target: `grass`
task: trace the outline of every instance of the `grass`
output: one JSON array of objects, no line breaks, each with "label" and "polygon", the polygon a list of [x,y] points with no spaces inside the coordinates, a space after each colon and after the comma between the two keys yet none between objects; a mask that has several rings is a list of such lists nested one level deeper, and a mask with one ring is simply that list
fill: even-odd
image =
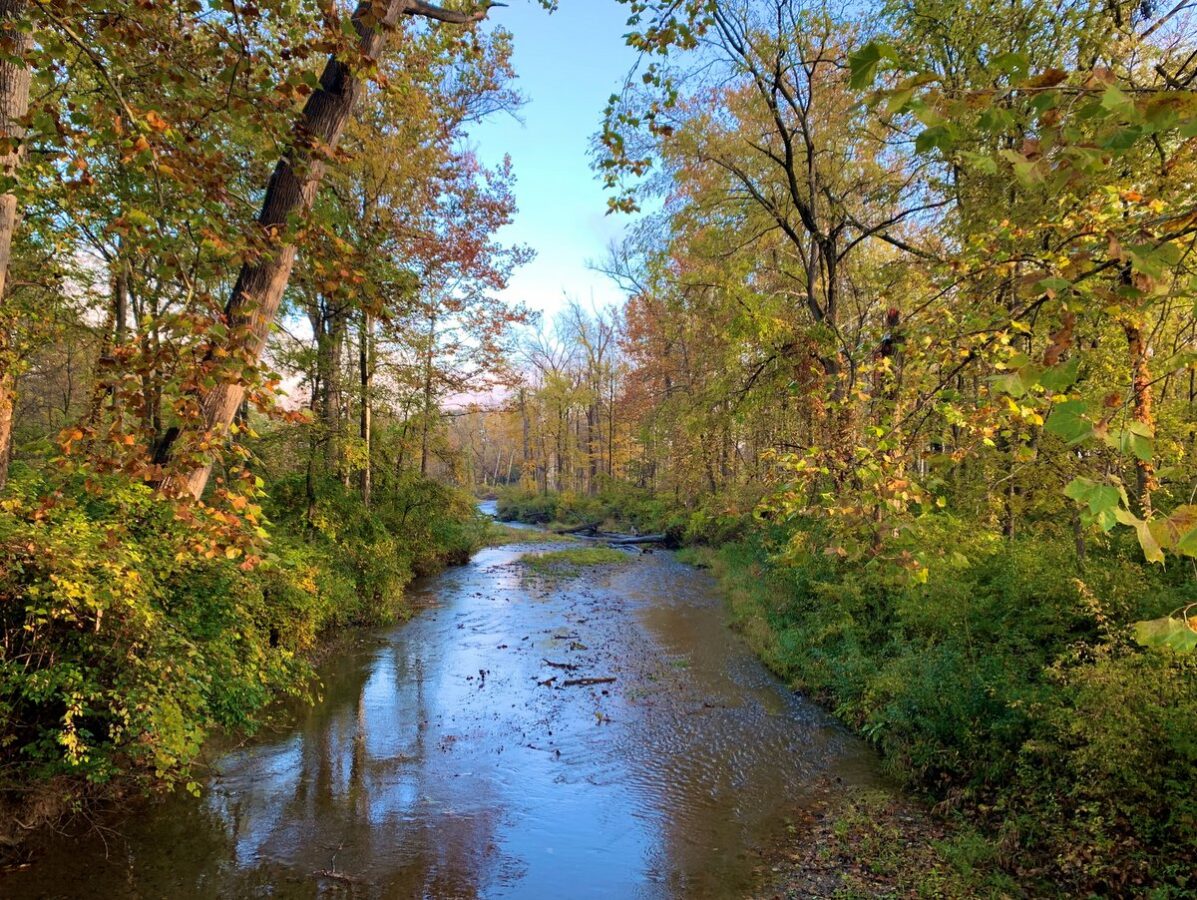
[{"label": "grass", "polygon": [[516,528],[502,523],[493,522],[488,524],[487,530],[483,538],[483,546],[493,547],[532,543],[540,544],[545,543],[572,543],[575,539],[568,535],[553,534],[548,532]]},{"label": "grass", "polygon": [[998,870],[993,847],[966,826],[947,826],[934,820],[919,806],[888,790],[856,790],[844,796],[832,790],[797,822],[790,824],[790,848],[772,865],[763,896],[782,899],[821,898],[828,900],[865,900],[869,898],[944,898],[948,900],[996,900],[1021,895],[1018,886]]},{"label": "grass", "polygon": [[629,560],[628,554],[612,548],[604,547],[579,547],[544,553],[532,553],[522,557],[521,562],[531,571],[541,575],[564,577],[576,576],[581,570],[589,567],[622,563]]}]

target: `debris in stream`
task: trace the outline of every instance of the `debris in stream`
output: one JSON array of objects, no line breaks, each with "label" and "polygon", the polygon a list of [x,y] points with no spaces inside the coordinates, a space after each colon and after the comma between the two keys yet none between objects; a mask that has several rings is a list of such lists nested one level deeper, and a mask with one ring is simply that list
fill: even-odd
[{"label": "debris in stream", "polygon": [[562,687],[585,686],[613,683],[617,681],[617,677],[601,677],[599,678],[584,678],[567,680],[562,682]]},{"label": "debris in stream", "polygon": [[332,880],[348,884],[363,884],[367,880],[359,876],[355,876],[333,870],[317,870],[312,873],[312,877]]}]

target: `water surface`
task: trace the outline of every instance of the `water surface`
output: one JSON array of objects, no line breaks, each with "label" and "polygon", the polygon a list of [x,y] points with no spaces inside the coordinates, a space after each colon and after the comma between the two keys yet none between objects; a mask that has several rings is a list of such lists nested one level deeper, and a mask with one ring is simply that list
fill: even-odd
[{"label": "water surface", "polygon": [[[481,551],[469,564],[422,583],[414,593],[423,610],[407,625],[363,633],[322,667],[323,701],[297,713],[292,726],[216,756],[202,799],[177,797],[115,823],[119,831],[52,840],[30,867],[0,878],[2,897],[157,897],[701,898],[743,897],[751,891],[760,860],[786,840],[786,819],[820,792],[873,782],[875,763],[868,750],[770,675],[727,624],[710,578],[663,553],[629,553],[627,562],[550,580],[531,577],[518,561],[522,554],[551,548],[532,544]],[[567,681],[614,677],[614,683],[566,685]]]}]

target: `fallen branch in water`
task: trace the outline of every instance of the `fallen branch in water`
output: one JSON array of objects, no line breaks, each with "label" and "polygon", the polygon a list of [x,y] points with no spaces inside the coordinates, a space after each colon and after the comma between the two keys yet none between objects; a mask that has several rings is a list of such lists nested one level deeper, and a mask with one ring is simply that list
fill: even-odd
[{"label": "fallen branch in water", "polygon": [[594,522],[563,529],[555,530],[552,533],[563,535],[579,534],[588,532],[592,533],[596,532],[600,523]]},{"label": "fallen branch in water", "polygon": [[543,658],[542,662],[548,666],[569,671],[575,671],[581,667],[580,665],[554,662]]},{"label": "fallen branch in water", "polygon": [[614,546],[646,544],[660,544],[667,542],[667,536],[663,534],[639,535],[623,535],[611,533],[601,533],[596,536]]},{"label": "fallen branch in water", "polygon": [[581,686],[585,686],[601,684],[614,683],[617,679],[614,677],[605,677],[603,678],[589,678],[573,679],[562,682],[562,687]]},{"label": "fallen branch in water", "polygon": [[338,872],[333,870],[317,870],[312,873],[313,877],[321,878],[339,881],[351,884],[357,884],[364,883],[365,879],[361,877]]}]

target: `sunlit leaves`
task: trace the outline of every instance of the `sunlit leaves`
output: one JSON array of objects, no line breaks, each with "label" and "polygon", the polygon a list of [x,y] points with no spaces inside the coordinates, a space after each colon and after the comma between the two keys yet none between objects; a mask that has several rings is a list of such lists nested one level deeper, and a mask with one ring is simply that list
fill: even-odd
[{"label": "sunlit leaves", "polygon": [[1047,431],[1060,437],[1070,444],[1081,442],[1093,433],[1093,423],[1088,417],[1087,404],[1082,400],[1069,400],[1052,407],[1051,411],[1046,420],[1045,427]]},{"label": "sunlit leaves", "polygon": [[1089,519],[1097,524],[1105,531],[1111,530],[1118,521],[1116,514],[1116,509],[1130,505],[1122,484],[1111,481],[1098,481],[1078,476],[1065,489],[1066,496],[1086,506]]},{"label": "sunlit leaves", "polygon": [[850,78],[850,86],[855,90],[862,90],[872,87],[876,80],[879,70],[884,62],[895,63],[901,60],[896,50],[888,44],[878,41],[870,41],[849,56]]},{"label": "sunlit leaves", "polygon": [[1189,617],[1187,608],[1179,614],[1135,623],[1134,630],[1135,640],[1143,646],[1153,648],[1167,648],[1182,652],[1197,652],[1197,617]]}]

